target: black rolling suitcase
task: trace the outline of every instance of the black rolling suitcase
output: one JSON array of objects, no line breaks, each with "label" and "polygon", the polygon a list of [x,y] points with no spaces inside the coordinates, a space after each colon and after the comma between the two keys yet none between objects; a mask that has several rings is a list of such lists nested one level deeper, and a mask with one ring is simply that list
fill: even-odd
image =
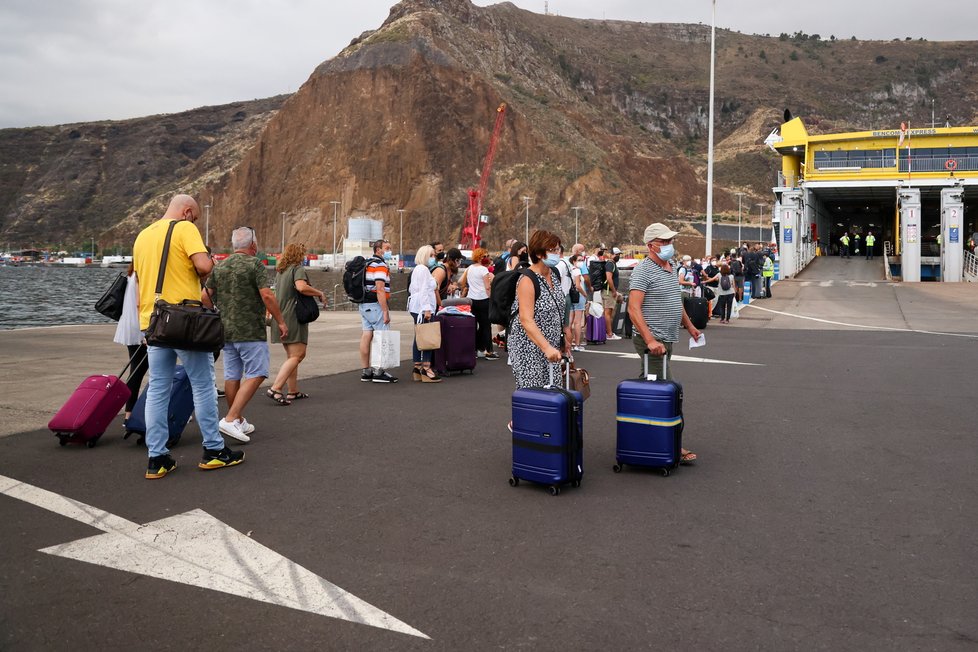
[{"label": "black rolling suitcase", "polygon": [[709,302],[707,299],[698,297],[684,296],[683,299],[684,308],[692,323],[697,329],[701,330],[707,327],[709,319]]}]

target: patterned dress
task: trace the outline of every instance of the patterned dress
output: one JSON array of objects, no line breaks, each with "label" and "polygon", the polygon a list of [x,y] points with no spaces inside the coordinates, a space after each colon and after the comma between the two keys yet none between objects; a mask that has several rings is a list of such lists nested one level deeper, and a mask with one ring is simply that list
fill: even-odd
[{"label": "patterned dress", "polygon": [[[551,368],[555,366],[548,361],[539,347],[530,340],[518,317],[519,301],[518,295],[513,305],[518,314],[513,320],[507,339],[508,349],[517,388],[543,387],[551,383]],[[540,285],[540,294],[534,306],[534,321],[548,342],[560,350],[564,307],[564,296],[559,286],[553,286],[544,277],[532,270],[528,272],[536,275]]]}]

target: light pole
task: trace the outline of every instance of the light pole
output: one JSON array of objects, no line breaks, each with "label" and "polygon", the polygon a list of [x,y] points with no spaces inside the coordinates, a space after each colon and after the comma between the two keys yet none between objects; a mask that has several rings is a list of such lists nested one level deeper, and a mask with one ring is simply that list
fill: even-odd
[{"label": "light pole", "polygon": [[583,208],[579,206],[571,207],[575,212],[575,235],[574,242],[575,244],[579,242],[579,211]]},{"label": "light pole", "polygon": [[[95,261],[95,252],[94,235],[91,239],[91,250],[92,254],[91,259],[93,264]],[[34,246],[32,242],[32,251],[34,248]]]},{"label": "light pole", "polygon": [[737,192],[738,200],[738,237],[736,245],[737,245],[738,249],[742,243],[741,227],[742,213],[742,199],[745,193],[741,192]]},{"label": "light pole", "polygon": [[335,267],[335,263],[336,251],[337,250],[336,243],[337,217],[338,205],[342,202],[333,200],[329,202],[333,205],[334,210],[333,231],[333,243],[332,254],[333,258],[330,263]]},{"label": "light pole", "polygon": [[399,214],[399,230],[399,242],[398,265],[401,269],[403,264],[401,261],[403,261],[403,215],[406,209],[396,209]]},{"label": "light pole", "polygon": [[285,222],[286,212],[282,211],[281,214],[281,240],[280,255],[284,254],[285,241],[284,243],[285,237]]},{"label": "light pole", "polygon": [[755,205],[759,208],[759,222],[758,241],[762,240],[763,228],[763,209],[765,205],[760,203]]},{"label": "light pole", "polygon": [[708,139],[708,163],[707,196],[706,200],[707,206],[705,255],[708,257],[712,255],[713,198],[713,158],[714,136],[714,107],[715,85],[715,36],[716,14],[716,0],[713,0],[712,9],[711,44],[710,67],[709,116]]},{"label": "light pole", "polygon": [[528,244],[529,237],[528,233],[529,229],[529,203],[531,198],[528,196],[523,196],[522,198],[525,204],[525,237],[524,244]]},{"label": "light pole", "polygon": [[209,217],[211,205],[209,203],[204,205],[205,213],[205,246],[209,246]]}]

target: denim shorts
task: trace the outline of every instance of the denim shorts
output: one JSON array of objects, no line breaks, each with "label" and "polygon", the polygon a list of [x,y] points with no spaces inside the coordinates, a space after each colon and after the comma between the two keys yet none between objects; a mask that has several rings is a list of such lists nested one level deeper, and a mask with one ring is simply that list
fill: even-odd
[{"label": "denim shorts", "polygon": [[361,318],[363,331],[382,331],[389,330],[389,324],[384,324],[383,310],[378,302],[360,304],[359,311]]},{"label": "denim shorts", "polygon": [[224,377],[225,381],[239,381],[243,379],[264,378],[269,377],[269,348],[266,341],[247,341],[245,342],[226,342],[223,351]]}]

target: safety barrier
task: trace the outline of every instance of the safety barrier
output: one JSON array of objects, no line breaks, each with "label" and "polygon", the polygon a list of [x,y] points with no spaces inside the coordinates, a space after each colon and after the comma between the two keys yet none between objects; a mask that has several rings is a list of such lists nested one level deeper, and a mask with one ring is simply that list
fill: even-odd
[{"label": "safety barrier", "polygon": [[964,279],[968,282],[978,282],[978,257],[973,253],[966,250],[964,253],[964,267],[963,271],[964,275]]}]

